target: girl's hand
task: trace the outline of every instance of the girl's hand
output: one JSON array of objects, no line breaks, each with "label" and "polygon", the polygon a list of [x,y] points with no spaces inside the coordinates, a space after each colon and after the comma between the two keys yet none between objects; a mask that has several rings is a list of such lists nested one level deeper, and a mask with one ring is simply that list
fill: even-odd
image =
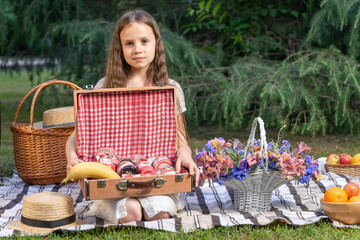
[{"label": "girl's hand", "polygon": [[69,174],[70,169],[74,166],[79,163],[84,162],[83,160],[79,159],[77,155],[75,145],[76,147],[75,138],[75,130],[69,137],[66,143],[66,155],[68,164],[67,165],[67,174]]},{"label": "girl's hand", "polygon": [[67,174],[69,174],[70,169],[74,166],[79,163],[84,162],[83,160],[77,158],[73,158],[69,160],[67,166]]},{"label": "girl's hand", "polygon": [[195,179],[196,185],[198,184],[200,173],[199,169],[196,164],[192,158],[191,153],[191,149],[186,145],[182,145],[184,146],[179,147],[178,152],[178,156],[175,167],[176,173],[180,173],[180,170],[182,166],[188,168],[190,174],[194,174],[195,172]]}]

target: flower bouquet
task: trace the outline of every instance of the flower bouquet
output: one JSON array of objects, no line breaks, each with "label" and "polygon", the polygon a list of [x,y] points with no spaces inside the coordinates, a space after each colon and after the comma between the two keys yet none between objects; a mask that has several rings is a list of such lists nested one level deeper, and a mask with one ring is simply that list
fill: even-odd
[{"label": "flower bouquet", "polygon": [[[203,166],[199,185],[203,185],[205,179],[211,179],[234,190],[234,204],[236,209],[240,210],[251,210],[266,211],[270,210],[271,197],[272,191],[288,181],[294,180],[301,183],[308,184],[310,180],[319,181],[321,173],[319,169],[318,162],[310,155],[311,149],[305,143],[301,142],[298,146],[298,148],[291,151],[291,144],[286,140],[266,143],[264,124],[262,119],[258,117],[254,121],[250,135],[246,147],[241,144],[238,139],[226,142],[223,138],[215,138],[209,141],[201,151],[196,150],[195,160],[199,166]],[[257,123],[260,125],[260,140],[254,139]]]}]

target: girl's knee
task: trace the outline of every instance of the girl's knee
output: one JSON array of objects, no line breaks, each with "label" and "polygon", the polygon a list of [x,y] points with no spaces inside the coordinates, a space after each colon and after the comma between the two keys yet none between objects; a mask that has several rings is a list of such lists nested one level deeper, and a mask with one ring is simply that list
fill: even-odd
[{"label": "girl's knee", "polygon": [[145,210],[143,212],[145,220],[149,221],[161,219],[166,219],[171,217],[170,213],[168,212],[166,212],[162,211],[155,215],[154,217],[150,218],[147,214]]},{"label": "girl's knee", "polygon": [[118,222],[121,224],[133,221],[141,221],[142,217],[142,209],[140,204],[138,200],[134,198],[129,198],[125,203],[125,207],[128,215],[122,218],[118,219]]}]

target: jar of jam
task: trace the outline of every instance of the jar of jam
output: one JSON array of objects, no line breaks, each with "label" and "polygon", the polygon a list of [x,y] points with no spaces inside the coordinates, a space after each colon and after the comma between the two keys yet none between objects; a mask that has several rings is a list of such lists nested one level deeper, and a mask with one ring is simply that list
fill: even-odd
[{"label": "jar of jam", "polygon": [[155,171],[159,171],[163,169],[167,169],[173,166],[172,163],[169,158],[165,157],[157,157],[157,159],[156,157],[152,163],[152,165],[155,170]]},{"label": "jar of jam", "polygon": [[176,174],[176,172],[174,168],[172,167],[168,167],[170,168],[165,168],[158,171],[157,172],[158,175],[163,175]]},{"label": "jar of jam", "polygon": [[183,167],[182,167],[180,171],[180,173],[189,173],[189,170],[187,168]]},{"label": "jar of jam", "polygon": [[110,168],[115,171],[115,168],[119,161],[117,158],[116,153],[113,149],[109,148],[100,148],[97,152],[95,157],[96,161],[102,163]]},{"label": "jar of jam", "polygon": [[138,173],[143,174],[149,174],[155,172],[154,168],[153,168],[147,160],[147,159],[144,158],[139,161],[138,161],[136,166],[138,171]]},{"label": "jar of jam", "polygon": [[116,168],[116,172],[121,176],[123,174],[132,175],[137,174],[137,170],[136,165],[131,161],[133,160],[129,159],[125,158],[126,159],[122,159],[117,165]]}]

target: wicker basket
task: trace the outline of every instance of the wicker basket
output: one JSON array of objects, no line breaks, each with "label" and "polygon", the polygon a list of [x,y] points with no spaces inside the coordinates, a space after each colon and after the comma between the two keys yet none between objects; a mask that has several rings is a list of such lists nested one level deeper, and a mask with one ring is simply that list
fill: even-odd
[{"label": "wicker basket", "polygon": [[320,202],[323,210],[330,218],[341,222],[348,225],[356,224],[360,224],[360,202],[346,202],[342,203],[334,202],[325,202],[324,199],[321,199]]},{"label": "wicker basket", "polygon": [[[66,167],[67,163],[65,149],[65,145],[68,138],[74,130],[74,128],[60,128],[40,129],[33,127],[34,119],[34,111],[36,99],[40,91],[46,86],[54,84],[64,84],[69,86],[73,89],[82,89],[76,85],[66,81],[56,80],[50,80],[35,87],[23,98],[18,107],[15,114],[14,120],[11,124],[10,128],[13,133],[13,146],[16,168],[19,176],[25,183],[32,184],[52,184],[61,182],[66,176]],[[30,124],[20,123],[16,122],[20,108],[29,95],[36,91],[32,100],[30,116]]]},{"label": "wicker basket", "polygon": [[260,148],[260,152],[264,152],[264,159],[266,159],[264,168],[259,167],[255,170],[249,172],[244,180],[237,180],[232,177],[228,180],[224,181],[224,185],[234,191],[234,206],[236,210],[241,211],[253,210],[260,211],[269,211],[271,208],[271,199],[272,191],[288,181],[289,180],[284,179],[281,171],[279,171],[268,169],[268,161],[266,135],[263,120],[259,117],[254,120],[245,151],[245,153],[254,141],[255,134],[257,123],[259,123],[260,129],[260,139],[261,143]]},{"label": "wicker basket", "polygon": [[346,175],[354,177],[359,177],[360,175],[360,165],[354,164],[325,164],[325,168],[327,172],[331,172],[342,175]]}]

